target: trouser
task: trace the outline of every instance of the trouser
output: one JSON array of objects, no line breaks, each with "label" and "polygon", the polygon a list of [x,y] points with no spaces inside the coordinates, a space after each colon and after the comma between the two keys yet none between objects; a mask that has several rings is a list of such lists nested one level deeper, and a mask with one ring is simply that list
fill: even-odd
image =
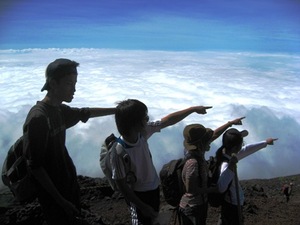
[{"label": "trouser", "polygon": [[187,206],[184,208],[179,208],[180,217],[181,223],[183,225],[206,225],[207,213],[208,208],[208,204],[206,202],[205,204],[194,206],[193,207]]},{"label": "trouser", "polygon": [[[146,204],[152,207],[155,211],[159,212],[160,198],[160,191],[158,187],[157,189],[149,191],[143,192],[135,192],[138,198]],[[131,216],[132,225],[152,225],[153,220],[149,217],[145,217],[142,213],[133,203],[129,202],[126,203],[129,205]]]},{"label": "trouser", "polygon": [[[231,204],[225,201],[224,201],[221,208],[221,215],[222,225],[240,225],[239,222],[239,220],[240,216],[243,217],[241,216],[243,215],[239,215],[238,208],[238,206],[236,205]],[[241,214],[242,212],[242,207],[241,209]],[[243,221],[243,218],[242,219]]]},{"label": "trouser", "polygon": [[[79,215],[72,218],[68,217],[64,210],[56,203],[54,199],[53,199],[48,195],[44,195],[38,197],[39,202],[41,206],[44,216],[45,222],[46,220],[47,225],[84,225],[88,224],[83,218],[79,217]],[[80,207],[77,203],[76,207],[80,212]],[[75,201],[79,203],[79,200]]]},{"label": "trouser", "polygon": [[62,208],[58,207],[56,206],[58,205],[49,205],[49,204],[46,206],[41,204],[45,219],[47,225],[88,225],[88,222],[83,219],[84,218],[77,217],[69,218],[65,213]]}]

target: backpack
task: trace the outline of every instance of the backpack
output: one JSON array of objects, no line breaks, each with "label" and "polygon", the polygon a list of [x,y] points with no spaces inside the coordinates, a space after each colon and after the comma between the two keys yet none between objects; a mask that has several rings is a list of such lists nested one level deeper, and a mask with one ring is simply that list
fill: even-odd
[{"label": "backpack", "polygon": [[[13,194],[16,200],[22,204],[31,202],[35,200],[37,196],[37,189],[35,181],[31,172],[28,166],[28,161],[24,155],[23,148],[23,136],[21,136],[10,148],[4,161],[2,168],[2,178],[3,184],[7,186]],[[42,105],[38,106],[36,105],[30,110],[32,111],[36,110],[46,112],[46,111]],[[48,116],[47,118],[48,125],[50,129],[51,127],[50,120]]]},{"label": "backpack", "polygon": [[[222,161],[218,161],[216,158],[211,156],[207,161],[209,173],[208,171],[208,187],[216,187],[219,179],[221,170],[221,166],[222,162],[227,161],[227,159],[222,159]],[[228,191],[231,184],[231,182],[228,186],[227,190],[225,192],[221,193],[220,192],[208,193],[208,202],[211,207],[217,207],[221,206],[224,200],[225,195],[227,191]]]},{"label": "backpack", "polygon": [[185,186],[182,179],[182,171],[186,161],[189,159],[193,158],[197,160],[197,162],[198,162],[197,158],[191,154],[187,154],[184,158],[176,159],[164,164],[159,174],[163,193],[166,202],[170,205],[177,208],[180,202],[181,198],[186,191]]},{"label": "backpack", "polygon": [[[118,190],[115,180],[112,179],[111,157],[112,151],[116,151],[118,156],[121,157],[124,164],[126,177],[126,182],[130,184],[135,183],[136,181],[136,177],[134,173],[132,172],[131,167],[131,161],[130,157],[124,148],[128,148],[132,147],[128,145],[120,138],[117,138],[113,133],[107,137],[101,147],[100,154],[100,166],[111,187],[114,191]],[[117,144],[120,142],[121,146]]]},{"label": "backpack", "polygon": [[23,203],[32,202],[37,196],[37,191],[36,186],[33,180],[29,171],[27,160],[23,154],[23,137],[20,137],[10,148],[3,164],[2,171],[2,180],[4,185],[8,186],[10,190],[13,194],[16,200],[23,204]]},{"label": "backpack", "polygon": [[171,161],[163,165],[163,166],[159,173],[161,184],[162,189],[165,200],[168,204],[174,207],[178,207],[179,204],[182,196],[184,194],[185,190],[184,184],[182,180],[182,172],[185,162],[186,161],[182,158],[178,159],[172,160]]}]

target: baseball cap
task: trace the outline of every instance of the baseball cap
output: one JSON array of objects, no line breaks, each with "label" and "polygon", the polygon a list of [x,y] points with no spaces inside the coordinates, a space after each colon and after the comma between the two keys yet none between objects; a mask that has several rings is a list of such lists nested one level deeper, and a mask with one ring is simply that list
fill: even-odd
[{"label": "baseball cap", "polygon": [[46,69],[45,73],[46,81],[44,85],[41,90],[42,91],[51,89],[50,88],[50,81],[59,77],[70,74],[78,74],[77,71],[77,66],[79,66],[79,63],[76,62],[68,59],[63,58],[59,58],[49,64]]}]

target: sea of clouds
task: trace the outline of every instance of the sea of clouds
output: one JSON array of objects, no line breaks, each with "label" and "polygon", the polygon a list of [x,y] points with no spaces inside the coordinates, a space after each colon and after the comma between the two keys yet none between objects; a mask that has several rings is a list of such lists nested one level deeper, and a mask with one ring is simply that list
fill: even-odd
[{"label": "sea of clouds", "polygon": [[[130,98],[135,98],[140,100],[148,106],[150,119],[157,120],[170,113],[179,110],[195,105],[213,106],[206,115],[193,114],[174,126],[166,128],[159,134],[153,135],[149,142],[157,172],[161,169],[162,165],[172,159],[182,157],[183,153],[183,140],[182,133],[184,126],[190,123],[200,123],[210,128],[215,129],[228,121],[238,117],[246,116],[242,126],[235,126],[239,129],[247,129],[250,134],[245,139],[246,144],[263,140],[269,137],[278,138],[274,146],[270,146],[242,160],[238,166],[240,179],[267,178],[296,174],[300,174],[300,140],[299,136],[300,130],[300,55],[239,52],[177,52],[155,51],[129,51],[102,49],[25,49],[23,50],[0,50],[0,165],[2,166],[5,157],[10,146],[22,133],[22,126],[28,111],[35,102],[42,99],[46,93],[40,91],[45,81],[44,72],[47,65],[57,58],[69,58],[80,63],[77,87],[74,100],[69,105],[76,107],[114,107],[118,101]],[[101,143],[111,132],[118,134],[113,115],[99,118],[92,118],[86,124],[80,123],[67,131],[67,148],[77,168],[78,174],[94,177],[104,177],[99,165],[99,155]],[[206,157],[213,155],[221,143],[220,138],[213,143]]]}]

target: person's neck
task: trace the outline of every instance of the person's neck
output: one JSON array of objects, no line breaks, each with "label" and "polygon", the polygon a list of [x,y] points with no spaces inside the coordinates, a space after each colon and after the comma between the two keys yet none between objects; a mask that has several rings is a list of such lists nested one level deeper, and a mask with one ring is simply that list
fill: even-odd
[{"label": "person's neck", "polygon": [[197,150],[192,150],[187,152],[187,154],[193,155],[200,159],[205,159],[205,152],[201,151],[200,149],[195,149]]},{"label": "person's neck", "polygon": [[132,134],[126,135],[122,135],[125,140],[130,143],[136,143],[138,140],[138,133],[134,132],[130,133]]},{"label": "person's neck", "polygon": [[55,106],[55,107],[60,105],[62,102],[58,100],[55,98],[54,98],[47,94],[42,101],[43,102],[49,105],[54,106]]}]

